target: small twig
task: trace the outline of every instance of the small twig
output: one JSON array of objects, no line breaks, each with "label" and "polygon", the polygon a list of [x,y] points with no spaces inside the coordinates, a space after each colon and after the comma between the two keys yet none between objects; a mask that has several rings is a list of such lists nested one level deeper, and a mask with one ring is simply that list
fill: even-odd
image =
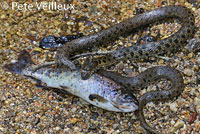
[{"label": "small twig", "polygon": [[160,59],[162,59],[168,61],[173,60],[173,58],[161,56],[154,56]]},{"label": "small twig", "polygon": [[74,60],[75,59],[77,59],[81,57],[92,56],[103,56],[113,51],[106,51],[104,52],[101,51],[97,52],[90,52],[76,55],[70,58]]}]

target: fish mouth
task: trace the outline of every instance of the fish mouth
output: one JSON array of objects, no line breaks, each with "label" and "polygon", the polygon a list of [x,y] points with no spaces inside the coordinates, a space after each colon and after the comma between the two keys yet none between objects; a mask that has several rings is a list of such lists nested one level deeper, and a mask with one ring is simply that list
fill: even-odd
[{"label": "fish mouth", "polygon": [[96,106],[103,108],[110,111],[123,112],[133,112],[137,110],[138,109],[138,105],[137,102],[127,102],[119,103],[115,101],[111,100],[108,100],[101,96],[97,94],[90,94],[88,97],[88,99],[92,102],[97,102],[93,104],[96,104]]},{"label": "fish mouth", "polygon": [[134,103],[127,103],[119,104],[115,102],[112,101],[112,105],[118,109],[120,110],[118,111],[125,112],[133,112],[137,110],[138,110],[138,104]]}]

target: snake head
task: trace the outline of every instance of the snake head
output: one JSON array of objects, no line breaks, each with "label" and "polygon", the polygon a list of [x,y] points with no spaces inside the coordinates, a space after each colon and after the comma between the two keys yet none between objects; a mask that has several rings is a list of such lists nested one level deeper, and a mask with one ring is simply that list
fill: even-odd
[{"label": "snake head", "polygon": [[72,71],[75,71],[76,69],[76,67],[74,63],[70,60],[68,54],[67,56],[64,51],[64,53],[59,51],[61,50],[60,49],[57,51],[56,60],[57,65],[64,65],[69,69]]},{"label": "snake head", "polygon": [[86,58],[82,66],[81,71],[81,76],[83,80],[85,80],[89,78],[90,78],[90,77],[94,72],[96,69],[98,65],[98,61],[94,61],[96,60],[90,58]]},{"label": "snake head", "polygon": [[112,65],[113,63],[117,63],[117,60],[113,60],[112,57],[112,55],[108,54],[104,55],[106,54],[102,55],[97,55],[92,57],[88,57],[85,59],[83,64],[82,65],[81,72],[81,76],[83,80],[85,80],[89,78],[96,70],[101,68],[102,67],[106,67]]}]

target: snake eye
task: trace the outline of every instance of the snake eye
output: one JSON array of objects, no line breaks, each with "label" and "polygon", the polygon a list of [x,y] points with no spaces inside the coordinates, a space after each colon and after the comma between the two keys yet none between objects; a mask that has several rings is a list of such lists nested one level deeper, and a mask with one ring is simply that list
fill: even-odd
[{"label": "snake eye", "polygon": [[154,41],[153,37],[148,37],[147,40],[149,42],[153,42]]},{"label": "snake eye", "polygon": [[125,102],[134,103],[138,105],[139,104],[137,99],[134,95],[130,94],[124,94],[123,101]]}]

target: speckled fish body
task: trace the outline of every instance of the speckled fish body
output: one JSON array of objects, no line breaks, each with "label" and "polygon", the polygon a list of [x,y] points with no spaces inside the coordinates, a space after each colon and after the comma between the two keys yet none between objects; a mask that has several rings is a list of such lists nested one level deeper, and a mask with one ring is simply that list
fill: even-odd
[{"label": "speckled fish body", "polygon": [[79,71],[70,71],[65,68],[50,68],[52,67],[41,68],[36,71],[33,71],[33,68],[38,65],[28,64],[24,64],[29,60],[25,59],[21,59],[29,57],[29,55],[26,51],[21,53],[21,56],[19,56],[18,62],[6,65],[7,70],[21,75],[27,77],[33,78],[43,83],[48,87],[56,88],[59,89],[63,89],[79,97],[96,106],[110,111],[123,112],[130,112],[134,111],[138,109],[138,103],[134,96],[133,96],[126,90],[121,86],[115,82],[105,77],[95,74],[90,78],[87,80],[82,80],[81,76]]}]

